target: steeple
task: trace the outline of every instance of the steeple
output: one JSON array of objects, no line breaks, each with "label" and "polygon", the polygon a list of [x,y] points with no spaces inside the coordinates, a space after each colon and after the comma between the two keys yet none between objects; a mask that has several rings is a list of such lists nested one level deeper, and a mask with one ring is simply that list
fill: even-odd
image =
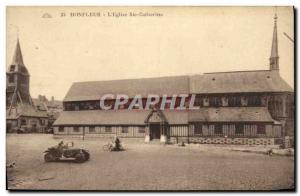
[{"label": "steeple", "polygon": [[19,38],[18,38],[11,65],[10,65],[6,74],[7,78],[6,87],[6,96],[7,106],[9,106],[9,110],[10,112],[12,107],[16,107],[19,103],[32,105],[32,101],[30,96],[29,87],[29,83],[30,77],[27,69],[24,64],[20,45]]},{"label": "steeple", "polygon": [[18,66],[19,65],[24,66],[22,54],[20,45],[19,41],[19,37],[17,40],[17,42],[13,58],[12,63],[12,65]]},{"label": "steeple", "polygon": [[274,21],[273,38],[272,42],[271,55],[269,61],[270,59],[270,70],[279,70],[279,62],[278,47],[277,30],[277,15],[275,12]]}]

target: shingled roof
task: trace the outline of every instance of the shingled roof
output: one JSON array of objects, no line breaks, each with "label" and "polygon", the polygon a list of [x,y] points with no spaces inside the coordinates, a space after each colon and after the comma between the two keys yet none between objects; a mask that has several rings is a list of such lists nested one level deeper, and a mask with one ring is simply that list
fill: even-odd
[{"label": "shingled roof", "polygon": [[193,110],[189,111],[189,121],[192,122],[274,122],[267,108],[265,107],[222,107],[218,108],[202,108],[198,110]]},{"label": "shingled roof", "polygon": [[63,101],[53,100],[41,100],[37,98],[32,98],[32,99],[34,106],[39,108],[39,110],[47,111],[50,108],[61,108],[63,107],[62,102]]},{"label": "shingled roof", "polygon": [[102,95],[107,94],[111,94],[115,95],[120,94],[125,94],[132,98],[136,95],[141,95],[146,98],[148,94],[167,95],[192,93],[199,94],[228,93],[241,93],[264,92],[293,92],[293,89],[282,79],[277,71],[262,70],[264,71],[248,71],[228,72],[210,73],[201,75],[164,77],[154,78],[132,79],[105,81],[83,82],[77,82],[73,84],[64,99],[64,101],[74,101],[95,100],[99,100]]},{"label": "shingled roof", "polygon": [[[63,111],[53,125],[56,126],[62,125],[66,126],[79,125],[85,126],[83,125],[145,125],[145,120],[151,111],[149,110],[91,110],[84,111]],[[173,124],[186,124],[188,121],[188,111],[174,111],[168,110],[163,111],[168,123]]]},{"label": "shingled roof", "polygon": [[[267,122],[271,123],[275,122],[270,115],[266,107],[221,107],[219,108],[202,108],[198,110],[186,110],[182,111],[178,110],[166,110],[162,111],[166,119],[169,124],[186,124],[189,122]],[[54,126],[58,126],[62,125],[67,126],[79,125],[83,126],[96,125],[145,125],[145,121],[151,112],[150,110],[107,110],[109,111],[101,110],[87,110],[85,111],[65,111],[60,114],[59,118],[55,121]]]},{"label": "shingled roof", "polygon": [[19,40],[18,38],[17,41],[17,42],[15,50],[11,64],[8,69],[8,72],[20,72],[24,74],[29,75],[28,71],[24,64],[23,58],[20,45]]},{"label": "shingled roof", "polygon": [[224,93],[241,93],[264,92],[293,92],[293,90],[280,76],[278,71],[263,70],[261,71],[247,71],[229,72],[209,73],[201,75],[191,76],[190,89],[191,93],[203,94]]},{"label": "shingled roof", "polygon": [[34,106],[26,104],[19,104],[17,107],[16,112],[8,112],[8,110],[7,109],[6,118],[9,119],[16,119],[20,117],[21,116],[32,117],[45,118],[49,117],[47,116],[47,112],[43,111],[41,111],[37,110]]},{"label": "shingled roof", "polygon": [[71,101],[94,100],[99,100],[102,95],[107,94],[111,94],[115,95],[120,94],[125,94],[132,98],[136,95],[140,95],[143,97],[147,97],[148,94],[163,95],[163,94],[170,95],[182,93],[189,93],[189,80],[188,76],[175,76],[173,77],[145,78],[143,79],[132,79],[118,80],[106,81],[84,82],[78,82],[73,84],[64,99],[64,101]]}]

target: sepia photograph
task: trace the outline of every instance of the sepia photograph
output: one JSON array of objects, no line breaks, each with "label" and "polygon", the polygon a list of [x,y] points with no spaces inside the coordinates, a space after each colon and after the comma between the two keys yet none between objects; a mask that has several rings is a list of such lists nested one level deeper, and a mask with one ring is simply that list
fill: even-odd
[{"label": "sepia photograph", "polygon": [[296,145],[295,130],[295,28],[295,8],[290,6],[60,6],[6,6],[6,13],[6,152],[6,189],[10,191],[188,191],[296,191],[295,156],[294,149]]}]

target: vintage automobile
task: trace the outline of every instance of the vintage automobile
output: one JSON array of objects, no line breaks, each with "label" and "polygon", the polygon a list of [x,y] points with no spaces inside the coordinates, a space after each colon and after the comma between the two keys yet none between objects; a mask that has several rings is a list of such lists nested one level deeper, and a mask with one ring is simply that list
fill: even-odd
[{"label": "vintage automobile", "polygon": [[61,141],[57,146],[51,147],[47,149],[44,153],[45,153],[44,158],[45,162],[50,162],[59,161],[65,159],[71,159],[78,163],[81,163],[86,161],[89,160],[90,156],[89,152],[87,150],[80,148],[73,148],[74,144],[73,142],[65,144]]}]

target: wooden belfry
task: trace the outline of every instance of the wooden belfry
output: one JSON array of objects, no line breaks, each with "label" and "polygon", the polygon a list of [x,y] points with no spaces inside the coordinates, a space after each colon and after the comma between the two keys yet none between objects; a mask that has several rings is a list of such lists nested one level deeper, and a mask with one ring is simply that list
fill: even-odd
[{"label": "wooden belfry", "polygon": [[19,104],[25,104],[33,106],[33,103],[30,95],[29,88],[29,82],[30,76],[28,71],[23,61],[23,58],[20,45],[19,38],[18,38],[13,58],[11,63],[6,74],[7,76],[7,88],[6,92],[7,94],[6,106],[8,109],[8,113],[10,113],[13,107],[15,107]]}]

